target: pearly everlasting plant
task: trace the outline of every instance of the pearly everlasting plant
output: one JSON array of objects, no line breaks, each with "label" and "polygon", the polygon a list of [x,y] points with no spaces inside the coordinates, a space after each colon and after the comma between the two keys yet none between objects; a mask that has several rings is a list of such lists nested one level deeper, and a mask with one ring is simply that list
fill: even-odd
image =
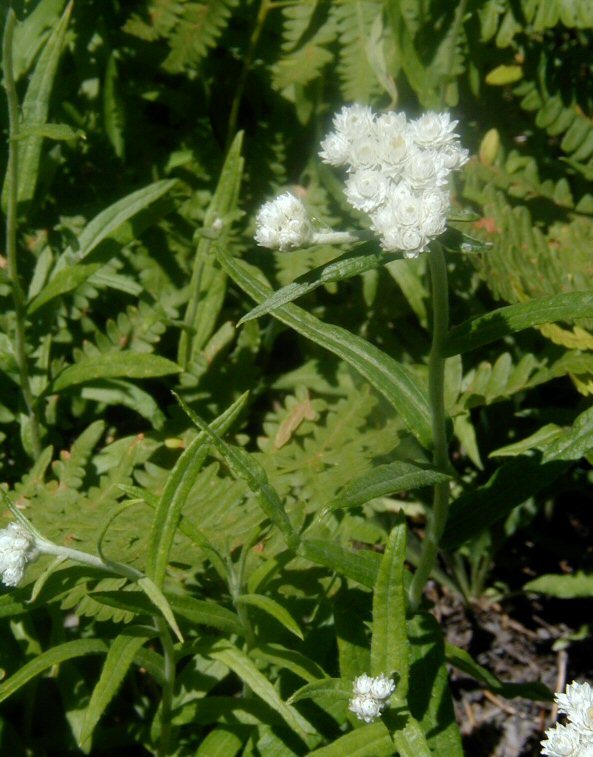
[{"label": "pearly everlasting plant", "polygon": [[366,674],[363,674],[356,678],[353,685],[353,691],[354,695],[349,704],[349,709],[360,719],[368,723],[379,717],[395,689],[395,683],[383,674],[377,677],[371,677]]},{"label": "pearly everlasting plant", "polygon": [[[405,257],[416,257],[427,249],[429,242],[444,231],[450,202],[447,184],[450,173],[463,165],[468,160],[468,151],[460,146],[458,136],[454,130],[458,121],[451,121],[449,114],[428,112],[416,120],[408,121],[404,113],[388,112],[378,115],[365,105],[344,106],[333,118],[334,129],[322,142],[319,154],[323,162],[346,169],[344,192],[347,200],[353,208],[368,215],[370,228],[378,236],[382,249],[388,252],[402,251]],[[260,245],[284,251],[319,241],[311,229],[303,204],[288,193],[262,206],[257,218],[256,240]]]},{"label": "pearly everlasting plant", "polygon": [[567,686],[564,692],[555,694],[555,699],[560,713],[567,716],[568,721],[567,725],[557,724],[546,731],[546,738],[542,743],[542,754],[552,757],[593,757],[593,687],[587,683],[573,682]]}]

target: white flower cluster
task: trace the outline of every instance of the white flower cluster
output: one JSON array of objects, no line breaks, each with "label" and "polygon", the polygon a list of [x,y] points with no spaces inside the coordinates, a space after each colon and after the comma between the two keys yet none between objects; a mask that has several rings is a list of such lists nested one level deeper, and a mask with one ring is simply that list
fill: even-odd
[{"label": "white flower cluster", "polygon": [[542,755],[548,755],[552,757],[593,757],[593,688],[590,684],[573,682],[567,686],[565,692],[556,694],[555,699],[558,705],[559,712],[566,715],[569,722],[565,725],[557,724],[546,731],[546,738],[542,743]]},{"label": "white flower cluster", "polygon": [[14,587],[18,585],[22,579],[27,563],[36,558],[37,554],[33,537],[27,530],[17,523],[12,522],[4,529],[0,530],[0,576],[3,583],[7,586]]},{"label": "white flower cluster", "polygon": [[367,106],[354,105],[344,107],[333,119],[334,130],[322,141],[320,155],[323,161],[334,166],[346,166],[348,174],[345,193],[350,205],[370,216],[372,229],[378,236],[385,251],[402,251],[406,257],[415,257],[426,248],[430,240],[444,231],[450,200],[446,186],[450,172],[459,168],[468,160],[468,151],[459,145],[458,136],[454,131],[457,121],[451,121],[448,113],[428,112],[416,120],[408,121],[403,113],[389,112],[377,115]]},{"label": "white flower cluster", "polygon": [[366,674],[363,674],[355,679],[353,686],[354,697],[349,701],[349,709],[360,719],[368,723],[378,718],[385,707],[395,688],[395,683],[383,674],[377,677],[371,677]]},{"label": "white flower cluster", "polygon": [[260,246],[285,251],[304,246],[311,243],[313,236],[313,232],[307,212],[302,202],[289,192],[280,195],[273,200],[265,203],[260,209],[257,216],[255,239]]}]

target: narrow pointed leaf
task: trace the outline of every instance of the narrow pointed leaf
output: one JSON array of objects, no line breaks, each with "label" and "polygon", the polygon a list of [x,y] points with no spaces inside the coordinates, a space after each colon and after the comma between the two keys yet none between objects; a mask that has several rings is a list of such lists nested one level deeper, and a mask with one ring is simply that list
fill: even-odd
[{"label": "narrow pointed leaf", "polygon": [[378,466],[367,473],[347,484],[333,502],[329,503],[325,509],[328,511],[359,506],[375,498],[389,496],[399,492],[430,486],[450,480],[450,476],[426,465],[399,461]]},{"label": "narrow pointed leaf", "polygon": [[394,744],[385,725],[381,721],[363,726],[342,736],[329,745],[315,750],[310,753],[310,757],[367,757],[392,757],[395,753]]},{"label": "narrow pointed leaf", "polygon": [[303,634],[296,621],[284,607],[274,600],[269,597],[258,594],[244,594],[237,598],[238,603],[252,606],[257,608],[271,616],[281,624],[289,631],[300,639],[303,640]]},{"label": "narrow pointed leaf", "polygon": [[209,626],[225,632],[240,635],[244,635],[244,629],[237,615],[229,609],[208,601],[197,599],[193,597],[170,594],[168,598],[170,605],[179,616],[197,625]]},{"label": "narrow pointed leaf", "polygon": [[247,684],[256,696],[260,698],[278,714],[294,732],[302,736],[313,732],[312,727],[294,708],[283,701],[277,691],[271,683],[258,669],[248,656],[233,645],[227,642],[219,642],[208,655],[212,658],[221,661]]},{"label": "narrow pointed leaf", "polygon": [[[22,125],[24,130],[30,126],[45,123],[48,115],[51,95],[56,74],[66,39],[66,32],[73,3],[70,2],[59,20],[55,25],[39,57],[32,74],[21,107]],[[18,203],[30,203],[33,199],[38,181],[43,135],[32,135],[19,142],[18,153],[19,172],[18,185]],[[7,188],[7,180],[4,185],[3,200],[4,205]]]},{"label": "narrow pointed leaf", "polygon": [[295,548],[298,542],[298,537],[293,528],[278,494],[270,485],[265,471],[255,458],[242,449],[226,443],[220,436],[192,411],[182,399],[178,397],[179,402],[192,421],[209,437],[214,446],[223,457],[232,473],[238,478],[246,481],[249,487],[256,495],[260,504],[266,515],[276,526],[281,532],[290,548]]},{"label": "narrow pointed leaf", "polygon": [[41,123],[37,124],[30,124],[20,129],[18,134],[13,141],[19,141],[31,137],[41,137],[51,139],[57,141],[72,141],[80,138],[84,138],[84,133],[80,130],[76,130],[66,124],[50,123]]},{"label": "narrow pointed leaf", "polygon": [[143,591],[150,600],[160,611],[180,642],[184,641],[183,636],[180,630],[168,600],[162,592],[154,583],[151,579],[145,576],[136,581]]},{"label": "narrow pointed leaf", "polygon": [[268,662],[290,671],[304,680],[308,682],[314,682],[329,679],[323,669],[307,656],[299,652],[292,649],[288,649],[278,644],[262,644],[257,647],[251,649],[249,653],[251,657]]},{"label": "narrow pointed leaf", "polygon": [[553,693],[542,682],[520,683],[504,683],[488,670],[477,663],[468,652],[446,641],[445,646],[445,653],[447,661],[453,666],[477,680],[495,693],[509,699],[518,697],[535,701],[553,701]]},{"label": "narrow pointed leaf", "polygon": [[[208,450],[208,436],[201,432],[192,441],[182,454],[168,477],[154,514],[149,539],[146,572],[157,586],[161,586],[164,580],[168,558],[183,507],[206,458]],[[248,393],[244,393],[222,414],[212,424],[212,428],[224,434],[240,414],[248,398]]]},{"label": "narrow pointed leaf", "polygon": [[559,321],[572,321],[576,319],[593,317],[593,292],[566,292],[500,308],[485,315],[467,321],[451,330],[445,346],[445,355],[450,356],[467,352],[513,333],[532,327]]},{"label": "narrow pointed leaf", "polygon": [[[212,241],[228,231],[231,221],[236,212],[244,162],[242,155],[243,133],[239,132],[235,137],[227,153],[217,186],[204,218],[204,233],[198,241],[189,289],[190,293],[184,319],[187,328],[181,333],[178,351],[178,360],[185,368],[197,352],[202,349],[212,334],[223,303],[226,289],[226,273],[222,271],[211,251]],[[218,232],[214,232],[214,223],[223,223],[223,228]]]},{"label": "narrow pointed leaf", "polygon": [[[133,239],[158,218],[156,213],[148,214],[147,208],[165,195],[176,184],[175,180],[163,180],[147,186],[128,195],[107,208],[90,221],[77,239],[76,252],[70,247],[64,251],[57,261],[49,281],[31,302],[28,307],[31,314],[57,297],[74,290],[94,275],[98,274],[104,262],[100,264],[91,261],[103,248],[104,244],[110,243],[118,248]],[[113,256],[113,251],[108,248],[109,257]],[[132,220],[135,225],[130,227]]]},{"label": "narrow pointed leaf", "polygon": [[572,426],[554,439],[545,447],[542,462],[544,463],[555,460],[573,461],[581,458],[593,448],[593,408],[589,408],[577,416]]},{"label": "narrow pointed leaf", "polygon": [[408,629],[410,664],[410,679],[413,683],[408,692],[407,700],[411,714],[419,723],[433,754],[454,757],[463,757],[463,752],[460,733],[456,722],[452,699],[449,687],[449,678],[445,658],[444,640],[440,626],[434,617],[427,613],[418,613],[408,622]]},{"label": "narrow pointed leaf", "polygon": [[235,727],[220,725],[208,733],[201,743],[194,757],[234,757],[241,749],[245,737],[240,735],[241,731]]},{"label": "narrow pointed leaf", "polygon": [[[340,327],[326,324],[294,304],[288,304],[276,309],[272,315],[295,330],[336,355],[352,366],[392,404],[410,430],[424,446],[430,447],[432,437],[429,406],[426,395],[418,386],[418,380],[403,366],[370,343]],[[245,264],[238,261],[217,245],[216,250],[222,265],[237,285],[258,302],[263,302],[270,294],[272,290],[253,275]]]},{"label": "narrow pointed leaf", "polygon": [[103,378],[123,378],[144,379],[158,377],[180,372],[180,368],[176,363],[155,354],[126,351],[106,353],[91,357],[84,357],[79,362],[67,367],[59,374],[46,391],[51,394],[62,391],[72,386]]},{"label": "narrow pointed leaf", "polygon": [[487,483],[471,492],[464,494],[452,503],[441,543],[442,548],[448,550],[454,549],[472,537],[508,515],[513,508],[521,504],[558,478],[569,466],[568,462],[555,460],[545,464],[541,464],[541,455],[518,457],[499,467]]},{"label": "narrow pointed leaf", "polygon": [[400,511],[395,525],[390,534],[380,565],[373,592],[373,612],[371,654],[371,676],[383,674],[390,678],[395,672],[398,677],[396,696],[404,701],[408,688],[408,645],[406,619],[406,600],[404,586],[404,564],[406,557],[407,526],[405,516]]},{"label": "narrow pointed leaf", "polygon": [[5,700],[29,681],[54,666],[71,659],[91,654],[104,654],[108,648],[104,641],[96,639],[80,639],[61,644],[41,653],[25,664],[11,676],[0,684],[0,702]]},{"label": "narrow pointed leaf", "polygon": [[322,565],[369,588],[373,588],[379,567],[381,556],[369,550],[360,550],[356,552],[347,549],[336,543],[320,539],[306,539],[301,542],[299,549],[299,554],[312,562]]},{"label": "narrow pointed leaf", "polygon": [[556,597],[562,599],[585,598],[590,598],[593,594],[593,573],[589,572],[577,571],[578,572],[567,574],[545,574],[524,584],[522,588],[524,592],[531,592]]},{"label": "narrow pointed leaf", "polygon": [[[83,746],[89,741],[96,726],[108,705],[117,692],[131,665],[137,652],[144,644],[151,635],[146,629],[129,628],[114,639],[110,647],[99,679],[94,689],[86,711],[80,737],[80,745]],[[155,630],[152,635],[156,634]]]},{"label": "narrow pointed leaf", "polygon": [[313,699],[327,697],[338,699],[349,700],[353,695],[353,681],[341,678],[325,678],[322,680],[314,681],[305,685],[296,691],[288,700],[291,704],[306,699]]},{"label": "narrow pointed leaf", "polygon": [[288,303],[325,284],[342,281],[386,264],[400,257],[395,255],[389,255],[378,249],[376,242],[370,242],[360,246],[357,250],[349,252],[326,264],[308,272],[266,298],[261,304],[254,308],[237,323],[239,325],[270,312]]}]

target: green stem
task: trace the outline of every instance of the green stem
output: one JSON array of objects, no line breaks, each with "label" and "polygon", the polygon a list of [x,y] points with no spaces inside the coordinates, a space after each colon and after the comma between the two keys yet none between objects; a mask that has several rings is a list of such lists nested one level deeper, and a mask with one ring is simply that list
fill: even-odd
[{"label": "green stem", "polygon": [[18,154],[19,108],[13,72],[13,36],[16,19],[14,11],[10,9],[7,15],[3,41],[3,63],[4,85],[8,103],[9,125],[9,139],[8,150],[6,232],[7,272],[10,281],[15,311],[15,355],[18,366],[22,393],[29,417],[33,457],[38,458],[41,452],[40,431],[35,402],[32,393],[27,359],[25,333],[26,311],[25,297],[18,277],[16,241],[17,237],[18,185]]},{"label": "green stem", "polygon": [[[433,463],[439,470],[447,470],[449,466],[444,390],[445,360],[443,349],[447,334],[449,317],[448,287],[446,263],[442,247],[434,242],[428,255],[430,270],[433,312],[432,343],[429,361],[429,399],[431,408],[433,445]],[[445,482],[434,486],[433,506],[428,520],[426,534],[417,568],[410,586],[409,595],[410,609],[413,613],[417,610],[425,584],[436,563],[439,545],[447,518],[449,498],[449,484]]]},{"label": "green stem", "polygon": [[254,59],[257,46],[268,14],[273,4],[268,0],[261,0],[260,7],[257,16],[255,26],[251,35],[247,51],[243,59],[243,65],[238,80],[230,111],[227,129],[226,142],[227,150],[230,145],[234,137],[236,131],[239,109],[243,95],[248,74]]},{"label": "green stem", "polygon": [[166,757],[169,753],[169,745],[171,733],[171,718],[173,694],[175,683],[176,670],[174,645],[166,623],[161,616],[154,616],[155,623],[160,636],[164,658],[164,681],[162,689],[161,712],[161,730],[157,757]]}]

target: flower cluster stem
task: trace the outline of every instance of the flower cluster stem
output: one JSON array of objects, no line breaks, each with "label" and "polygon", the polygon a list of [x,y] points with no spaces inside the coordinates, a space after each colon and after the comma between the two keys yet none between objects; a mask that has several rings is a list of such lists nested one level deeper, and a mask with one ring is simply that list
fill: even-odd
[{"label": "flower cluster stem", "polygon": [[36,406],[32,392],[26,350],[25,326],[26,318],[26,305],[18,274],[16,241],[17,234],[18,188],[18,155],[19,109],[13,70],[13,36],[16,20],[15,12],[11,8],[8,12],[4,33],[2,54],[3,60],[3,81],[8,103],[9,129],[7,184],[6,237],[7,272],[11,287],[15,313],[15,332],[14,343],[16,360],[18,367],[22,394],[28,413],[30,424],[31,442],[33,457],[38,458],[41,452],[40,429]]},{"label": "flower cluster stem", "polygon": [[[433,308],[432,341],[429,363],[429,398],[431,410],[433,442],[433,463],[440,471],[446,471],[449,466],[444,389],[445,385],[445,359],[443,349],[448,330],[449,310],[447,271],[443,249],[438,242],[434,242],[428,255],[431,283]],[[409,595],[409,602],[411,613],[417,610],[425,584],[436,563],[440,540],[442,536],[447,518],[449,499],[449,483],[445,482],[434,486],[433,505],[428,521],[426,534],[417,568],[410,586]]]}]

